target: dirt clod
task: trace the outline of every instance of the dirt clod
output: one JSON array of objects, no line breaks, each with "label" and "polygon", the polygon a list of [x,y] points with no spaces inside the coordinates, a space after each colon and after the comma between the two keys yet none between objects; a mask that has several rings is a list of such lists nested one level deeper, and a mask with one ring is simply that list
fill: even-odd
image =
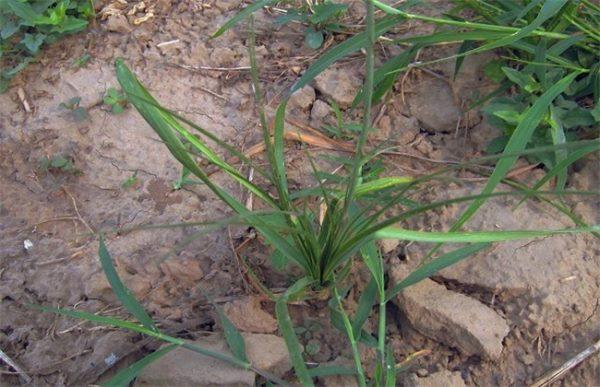
[{"label": "dirt clod", "polygon": [[325,70],[315,78],[315,88],[322,94],[336,102],[340,108],[345,109],[351,106],[352,103],[357,92],[361,85],[361,80],[353,71],[345,68],[341,68],[336,65]]},{"label": "dirt clod", "polygon": [[308,110],[312,106],[315,99],[315,90],[310,86],[306,86],[293,93],[289,101],[289,107],[293,109],[295,108],[304,111]]},{"label": "dirt clod", "polygon": [[119,14],[113,14],[108,17],[106,24],[106,28],[112,32],[123,33],[131,33],[132,29],[125,15]]},{"label": "dirt clod", "polygon": [[410,375],[407,379],[406,386],[409,387],[462,387],[466,386],[461,376],[460,372],[452,372],[447,370],[443,370],[432,374],[425,377],[420,377],[415,374]]},{"label": "dirt clod", "polygon": [[311,111],[311,119],[315,121],[320,121],[322,120],[330,114],[332,110],[331,108],[327,103],[320,99],[318,99],[314,101]]},{"label": "dirt clod", "polygon": [[445,81],[435,78],[426,80],[418,86],[408,100],[412,115],[417,118],[424,128],[433,133],[438,132],[454,132],[461,113],[456,102],[451,88]]},{"label": "dirt clod", "polygon": [[258,368],[272,373],[276,375],[281,376],[291,369],[291,363],[285,342],[283,338],[274,335],[266,334],[258,334],[244,333],[243,335],[246,346],[247,355],[252,364]]},{"label": "dirt clod", "polygon": [[[494,311],[475,299],[451,291],[429,279],[424,280],[403,290],[397,298],[397,303],[413,327],[427,336],[453,347],[458,347],[464,354],[473,354],[492,359],[500,358],[503,348],[502,341],[509,331],[509,327],[505,320]],[[401,268],[395,268],[392,272],[392,279],[396,282],[405,278]]]},{"label": "dirt clod", "polygon": [[260,301],[261,300],[257,297],[250,296],[225,304],[223,308],[226,315],[239,330],[247,332],[264,333],[271,333],[277,330],[277,322],[270,314],[263,310]]}]

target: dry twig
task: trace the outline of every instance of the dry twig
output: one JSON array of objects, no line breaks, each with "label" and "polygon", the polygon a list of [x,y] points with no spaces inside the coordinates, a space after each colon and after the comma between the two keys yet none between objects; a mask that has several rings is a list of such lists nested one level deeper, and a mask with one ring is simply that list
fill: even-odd
[{"label": "dry twig", "polygon": [[3,361],[17,372],[18,374],[25,382],[27,384],[31,383],[32,379],[24,370],[7,355],[0,349],[0,359]]},{"label": "dry twig", "polygon": [[575,367],[586,359],[594,354],[600,350],[600,339],[597,342],[583,351],[578,354],[574,357],[570,359],[559,367],[547,373],[530,385],[530,387],[541,387],[549,385],[549,384],[558,380],[567,372]]}]

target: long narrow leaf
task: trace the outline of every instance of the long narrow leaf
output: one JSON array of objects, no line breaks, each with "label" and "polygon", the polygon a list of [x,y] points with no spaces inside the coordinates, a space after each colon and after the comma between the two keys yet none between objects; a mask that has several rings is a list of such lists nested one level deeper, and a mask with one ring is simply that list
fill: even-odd
[{"label": "long narrow leaf", "polygon": [[359,299],[357,310],[352,320],[352,330],[355,338],[358,340],[360,339],[362,328],[368,318],[373,306],[377,302],[377,298],[378,284],[373,277],[363,291]]},{"label": "long narrow leaf", "polygon": [[99,251],[98,252],[102,268],[112,289],[127,311],[137,318],[142,324],[142,325],[148,329],[156,331],[156,328],[153,321],[139,302],[135,298],[127,287],[122,283],[114,266],[110,255],[105,245],[103,236],[100,234],[99,247]]},{"label": "long narrow leaf", "polygon": [[300,291],[311,283],[307,278],[303,278],[298,281],[282,296],[277,300],[275,308],[277,320],[282,334],[286,343],[292,364],[302,386],[314,386],[311,377],[303,360],[301,347],[295,332],[293,326],[287,307],[287,300],[294,295],[292,294]]},{"label": "long narrow leaf", "polygon": [[462,232],[453,231],[449,232],[428,232],[409,230],[396,227],[388,227],[376,232],[374,236],[377,239],[396,239],[408,241],[435,243],[472,243],[495,242],[543,237],[554,235],[579,233],[584,232],[600,231],[600,225],[590,226],[592,227],[580,228],[572,228],[552,230],[523,230]]},{"label": "long narrow leaf", "polygon": [[215,305],[220,320],[223,328],[223,333],[227,344],[229,349],[236,358],[244,362],[248,363],[244,339],[236,327],[221,309],[221,308]]},{"label": "long narrow leaf", "polygon": [[331,366],[322,365],[317,367],[309,369],[308,372],[311,377],[321,377],[341,375],[356,375],[356,370],[351,368],[340,366],[331,365]]}]

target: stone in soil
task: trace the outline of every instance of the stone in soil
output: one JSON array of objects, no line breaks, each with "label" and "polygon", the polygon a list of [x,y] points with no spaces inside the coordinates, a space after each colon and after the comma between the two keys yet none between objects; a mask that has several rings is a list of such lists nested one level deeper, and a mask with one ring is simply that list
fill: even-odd
[{"label": "stone in soil", "polygon": [[460,372],[452,372],[447,370],[443,370],[432,374],[426,377],[419,377],[415,374],[411,374],[407,379],[405,385],[408,387],[464,387],[465,384],[461,376]]},{"label": "stone in soil", "polygon": [[320,73],[315,79],[315,88],[326,97],[336,102],[340,108],[345,109],[350,107],[353,101],[355,96],[361,85],[361,81],[357,75],[350,69],[343,69],[338,66],[332,66]]},{"label": "stone in soil", "polygon": [[249,296],[241,299],[230,302],[224,305],[224,311],[227,316],[238,329],[245,332],[266,333],[271,333],[277,330],[277,322],[271,315],[262,309],[262,306],[258,297]]},{"label": "stone in soil", "polygon": [[259,334],[243,333],[248,359],[258,368],[279,376],[284,374],[292,368],[291,363],[284,339],[278,336],[267,334]]},{"label": "stone in soil", "polygon": [[[136,381],[136,386],[254,386],[255,380],[255,374],[251,372],[210,357],[199,354],[182,348],[178,348],[170,352],[144,369]],[[273,335],[247,333],[243,335],[246,346],[246,350],[249,361],[258,368],[279,375],[289,371],[291,365],[285,343],[283,339]],[[215,335],[195,340],[193,343],[206,349],[223,353],[229,353],[226,342],[222,336]]]},{"label": "stone in soil", "polygon": [[120,33],[124,34],[129,33],[133,30],[132,29],[127,19],[124,15],[120,14],[114,14],[109,16],[106,23],[106,27],[108,31]]},{"label": "stone in soil", "polygon": [[415,92],[408,99],[411,113],[422,125],[427,130],[433,133],[438,132],[452,132],[456,130],[456,125],[462,113],[456,103],[451,87],[444,81],[436,78],[424,80],[415,87]]},{"label": "stone in soil", "polygon": [[290,98],[288,106],[293,109],[298,109],[302,111],[306,111],[312,106],[315,99],[315,90],[310,86],[306,86],[293,93]]},{"label": "stone in soil", "polygon": [[[459,348],[461,352],[467,355],[477,355],[491,359],[498,359],[502,353],[503,347],[502,341],[509,331],[509,327],[506,321],[494,311],[479,301],[461,294],[450,291],[443,286],[429,279],[426,279],[403,290],[396,298],[396,302],[413,327],[424,335],[450,346]],[[392,269],[391,274],[393,280],[397,283],[406,277],[409,272],[401,266]]]},{"label": "stone in soil", "polygon": [[329,115],[332,111],[331,107],[325,102],[319,99],[318,99],[314,101],[311,111],[311,119],[317,121],[318,121],[322,120]]},{"label": "stone in soil", "polygon": [[420,131],[418,120],[414,117],[407,117],[396,111],[392,110],[389,115],[383,116],[379,123],[379,127],[378,136],[384,139],[390,139],[401,144],[407,144],[413,141]]}]

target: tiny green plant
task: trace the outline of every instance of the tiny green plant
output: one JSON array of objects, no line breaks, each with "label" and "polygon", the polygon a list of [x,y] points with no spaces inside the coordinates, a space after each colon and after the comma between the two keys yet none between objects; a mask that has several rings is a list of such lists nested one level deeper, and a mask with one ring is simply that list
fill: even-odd
[{"label": "tiny green plant", "polygon": [[87,27],[89,19],[95,16],[92,0],[58,0],[40,1],[2,0],[0,4],[0,56],[3,61],[0,70],[0,92],[5,91],[8,87],[10,79],[20,71],[35,58],[44,44],[51,43],[68,34],[75,33],[83,30]]},{"label": "tiny green plant", "polygon": [[45,172],[49,172],[54,173],[58,172],[74,174],[78,174],[81,172],[75,168],[73,158],[70,156],[62,154],[56,154],[50,157],[45,156],[40,158],[38,162],[39,169]]},{"label": "tiny green plant", "polygon": [[[440,19],[410,14],[374,0],[365,0],[367,12],[365,30],[333,48],[312,64],[277,106],[271,126],[264,107],[256,56],[252,12],[270,3],[264,0],[247,7],[217,31],[217,36],[245,18],[249,21],[248,49],[251,67],[250,72],[265,149],[266,167],[250,159],[214,134],[160,105],[121,59],[116,61],[117,79],[130,102],[152,128],[175,159],[233,211],[233,216],[205,223],[207,233],[216,227],[232,224],[242,224],[254,228],[273,252],[273,266],[296,265],[299,273],[283,293],[276,295],[262,286],[275,303],[275,315],[290,355],[296,381],[305,386],[313,386],[313,377],[342,373],[354,375],[359,385],[394,386],[397,373],[405,369],[405,363],[397,364],[386,340],[386,304],[404,289],[501,241],[545,237],[560,234],[600,231],[600,226],[587,226],[578,220],[578,228],[547,230],[496,230],[463,232],[460,228],[486,200],[495,196],[514,195],[537,198],[553,203],[542,194],[556,194],[565,192],[537,192],[539,188],[497,192],[495,188],[502,182],[507,182],[506,175],[518,157],[563,149],[578,149],[548,171],[547,179],[587,154],[600,149],[600,141],[587,141],[547,146],[542,149],[525,149],[524,142],[538,126],[552,103],[579,75],[578,70],[566,75],[540,95],[530,107],[526,108],[503,153],[486,159],[498,161],[483,191],[478,194],[429,203],[419,203],[410,195],[421,186],[445,173],[471,166],[468,162],[417,179],[404,176],[381,176],[381,168],[377,163],[381,149],[367,147],[367,138],[372,131],[372,104],[381,91],[381,83],[389,84],[388,76],[400,63],[408,63],[413,54],[410,49],[383,72],[375,72],[375,38],[402,20],[418,18],[434,23],[466,25],[453,19]],[[284,142],[285,119],[288,96],[309,82],[334,61],[361,48],[365,49],[365,79],[360,98],[362,105],[362,123],[354,134],[355,148],[351,157],[344,162],[345,169],[337,178],[325,179],[309,157],[314,173],[314,184],[291,190],[287,177]],[[218,310],[230,354],[208,350],[160,332],[149,315],[119,279],[102,237],[100,237],[100,262],[111,286],[122,304],[140,323],[134,323],[68,309],[42,308],[60,314],[135,331],[172,344],[149,355],[118,374],[108,385],[126,385],[148,364],[174,348],[181,347],[254,371],[273,382],[284,385],[288,382],[256,368],[247,358],[243,339],[229,320]],[[309,299],[316,293],[327,295],[332,325],[345,335],[355,364],[352,369],[321,366],[310,368],[303,357],[318,353],[319,348],[311,339],[303,352],[298,335],[309,332],[294,328],[287,304],[300,299]],[[386,263],[376,244],[381,238],[430,243],[436,246],[430,257],[398,284],[386,281]],[[455,203],[470,203],[467,210],[449,231],[417,231],[400,227],[398,223],[417,215]],[[370,282],[362,291],[355,313],[347,312],[345,303],[352,264],[363,264],[370,274]],[[215,167],[228,178],[262,202],[261,210],[251,210],[232,192],[211,178],[198,159]],[[226,160],[214,147],[238,159],[262,177],[268,186],[259,185]],[[374,364],[363,364],[358,343],[373,347],[377,355]],[[505,44],[516,41],[524,29],[500,27]],[[458,248],[439,255],[437,246],[443,243],[460,244]],[[375,21],[375,5],[393,14]],[[366,332],[365,323],[371,316],[377,323],[376,332]],[[535,25],[525,33],[555,36]],[[489,30],[496,27],[479,23],[476,27]],[[397,215],[387,216],[391,208],[397,208]],[[541,14],[557,10],[542,8]],[[559,210],[568,213],[562,206],[554,205]],[[368,365],[374,372],[364,372]]]},{"label": "tiny green plant", "polygon": [[73,68],[79,68],[84,67],[89,63],[92,58],[90,54],[86,52],[77,58],[73,61],[70,67]]},{"label": "tiny green plant", "polygon": [[59,104],[59,107],[64,108],[62,109],[68,110],[71,117],[74,121],[79,122],[89,119],[89,113],[85,108],[80,106],[81,101],[81,97],[73,97]]},{"label": "tiny green plant", "polygon": [[287,9],[285,14],[278,17],[276,23],[283,24],[293,21],[299,22],[307,25],[304,32],[306,45],[313,49],[317,49],[321,47],[327,34],[342,30],[342,26],[338,21],[347,10],[348,5],[333,2],[329,0],[323,0],[312,2],[302,2],[301,7]]},{"label": "tiny green plant", "polygon": [[127,98],[123,93],[112,87],[107,89],[107,90],[103,99],[104,104],[108,105],[111,109],[111,114],[118,114],[122,113],[127,105]]},{"label": "tiny green plant", "polygon": [[127,189],[130,188],[139,182],[138,174],[138,170],[134,170],[136,171],[129,177],[124,181],[122,182],[121,186],[123,189]]}]

